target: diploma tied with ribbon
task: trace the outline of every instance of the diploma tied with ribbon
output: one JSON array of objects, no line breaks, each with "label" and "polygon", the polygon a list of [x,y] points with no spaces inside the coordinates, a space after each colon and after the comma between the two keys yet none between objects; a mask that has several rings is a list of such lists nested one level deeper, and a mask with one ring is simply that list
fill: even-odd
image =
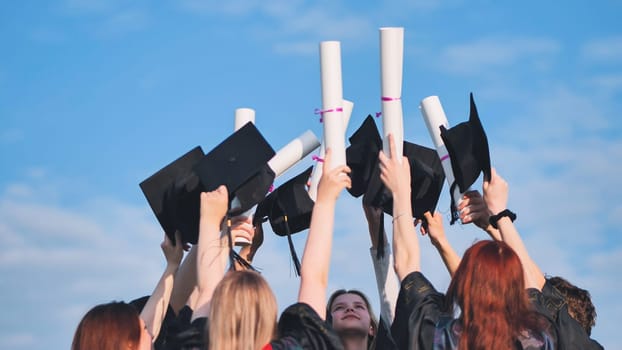
[{"label": "diploma tied with ribbon", "polygon": [[404,29],[400,27],[388,27],[384,28],[380,28],[380,54],[381,76],[381,97],[383,129],[383,149],[384,153],[392,157],[388,141],[388,135],[392,134],[394,138],[397,155],[400,162],[403,154],[403,115],[401,99],[402,87],[403,63]]}]

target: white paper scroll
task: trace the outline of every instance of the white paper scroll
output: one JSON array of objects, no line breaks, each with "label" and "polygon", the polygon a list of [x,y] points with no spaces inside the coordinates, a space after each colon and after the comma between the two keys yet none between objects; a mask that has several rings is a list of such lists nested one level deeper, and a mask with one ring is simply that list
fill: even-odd
[{"label": "white paper scroll", "polygon": [[[235,110],[234,125],[234,132],[238,130],[249,122],[255,124],[255,110],[250,108],[239,108]],[[237,237],[235,241],[235,245],[238,246],[250,245],[252,243],[246,239],[242,237]],[[241,205],[239,199],[236,197],[234,197],[231,202],[232,209]],[[242,216],[251,217],[253,213],[253,208],[241,214]]]},{"label": "white paper scroll", "polygon": [[398,28],[380,28],[380,54],[381,76],[381,91],[383,130],[383,151],[392,157],[390,150],[388,139],[388,134],[391,133],[394,138],[398,159],[401,161],[403,153],[403,115],[401,99],[402,88],[403,60],[404,29],[400,27]]},{"label": "white paper scroll", "polygon": [[[312,200],[315,201],[317,196],[317,188],[318,184],[323,172],[322,164],[318,162],[313,168],[309,183],[309,194]],[[347,100],[343,100],[343,130],[345,140],[345,135],[353,109],[354,103]],[[325,153],[325,142],[324,140],[320,146],[319,159],[324,159]]]},{"label": "white paper scroll", "polygon": [[[451,165],[451,160],[440,134],[440,127],[442,124],[445,128],[449,128],[448,122],[445,114],[439,99],[437,96],[430,96],[423,99],[420,104],[421,112],[433,142],[435,146],[443,168],[447,182],[450,188],[455,179]],[[451,194],[457,207],[462,199],[462,195],[457,185]]]},{"label": "white paper scroll", "polygon": [[343,114],[343,100],[342,81],[341,58],[340,42],[336,41],[325,41],[320,43],[320,67],[321,73],[322,107],[321,114],[323,121],[324,142],[326,148],[330,148],[332,156],[331,169],[346,164],[345,149],[345,132]]},{"label": "white paper scroll", "polygon": [[235,110],[235,114],[234,131],[236,131],[249,122],[253,123],[254,125],[255,121],[255,110],[250,108],[239,108]]},{"label": "white paper scroll", "polygon": [[297,138],[293,140],[278,151],[268,163],[268,165],[274,172],[277,178],[311,152],[320,146],[320,142],[316,136],[311,130],[307,130]]}]

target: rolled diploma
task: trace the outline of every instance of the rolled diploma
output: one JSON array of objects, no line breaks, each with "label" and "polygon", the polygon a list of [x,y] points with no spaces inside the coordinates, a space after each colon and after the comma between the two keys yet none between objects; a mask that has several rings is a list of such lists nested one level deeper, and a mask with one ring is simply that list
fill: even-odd
[{"label": "rolled diploma", "polygon": [[[255,124],[255,110],[250,108],[238,108],[235,110],[234,125],[234,132],[238,130],[249,122]],[[235,241],[235,245],[239,246],[252,244],[251,242],[241,237],[237,237]],[[241,206],[238,197],[233,197],[231,206],[234,207],[232,208]],[[253,208],[242,214],[240,214],[249,217],[253,215]]]},{"label": "rolled diploma", "polygon": [[404,31],[400,26],[399,28],[380,28],[380,50],[381,80],[381,91],[382,97],[395,99],[394,100],[382,101],[383,139],[383,151],[387,154],[391,156],[388,138],[389,133],[393,134],[394,139],[399,162],[401,162],[403,151],[403,115],[401,99],[402,87],[403,63],[403,53]]},{"label": "rolled diploma", "polygon": [[[321,164],[316,164],[313,168],[311,176],[309,182],[309,194],[312,200],[315,201],[317,196],[317,187],[323,171]],[[353,102],[347,100],[343,100],[343,106],[344,138],[354,106]],[[319,156],[322,160],[325,155],[325,141],[320,146]]]},{"label": "rolled diploma", "polygon": [[[451,165],[451,160],[440,134],[440,126],[442,125],[449,128],[447,119],[439,99],[438,96],[430,96],[423,99],[420,104],[422,115],[436,149],[442,165],[448,185],[451,187],[455,179]],[[460,193],[460,189],[456,186],[452,194],[455,205],[459,205],[462,198],[462,193]]]},{"label": "rolled diploma", "polygon": [[320,146],[320,142],[316,136],[311,130],[307,130],[297,138],[293,140],[278,151],[268,163],[268,165],[274,172],[276,177],[280,176],[287,170],[294,165],[311,152]]},{"label": "rolled diploma", "polygon": [[331,149],[331,169],[346,164],[345,147],[345,130],[344,125],[343,112],[336,109],[343,109],[342,73],[341,64],[340,41],[325,41],[320,43],[320,62],[321,78],[323,121],[323,131],[326,148]]},{"label": "rolled diploma", "polygon": [[255,110],[250,108],[239,108],[235,110],[235,114],[234,131],[236,131],[249,122],[253,123],[254,125],[255,121]]}]

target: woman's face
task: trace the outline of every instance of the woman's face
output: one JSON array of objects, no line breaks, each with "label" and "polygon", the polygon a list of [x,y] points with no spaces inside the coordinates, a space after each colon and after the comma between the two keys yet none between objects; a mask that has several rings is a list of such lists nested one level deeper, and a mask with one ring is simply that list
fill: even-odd
[{"label": "woman's face", "polygon": [[335,298],[331,306],[330,311],[333,319],[332,323],[333,327],[338,334],[345,332],[354,332],[367,335],[373,333],[370,315],[368,308],[362,297],[356,294],[346,293]]},{"label": "woman's face", "polygon": [[144,322],[141,318],[139,318],[140,322],[141,332],[140,340],[138,350],[151,350],[152,348],[152,337],[150,333],[148,331],[146,326]]}]

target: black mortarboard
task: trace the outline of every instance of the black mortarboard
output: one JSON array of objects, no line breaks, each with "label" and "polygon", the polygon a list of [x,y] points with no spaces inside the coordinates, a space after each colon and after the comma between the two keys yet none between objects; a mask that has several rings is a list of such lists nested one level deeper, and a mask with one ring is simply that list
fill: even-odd
[{"label": "black mortarboard", "polygon": [[268,219],[274,233],[280,236],[287,236],[290,250],[296,271],[299,275],[300,264],[291,239],[291,235],[309,228],[314,202],[310,197],[306,185],[312,172],[313,166],[309,168],[280,186],[266,197],[258,206],[254,216],[254,220],[255,226]]},{"label": "black mortarboard", "polygon": [[350,145],[346,150],[346,162],[351,170],[350,176],[353,185],[347,190],[352,196],[357,197],[361,196],[366,192],[370,178],[378,161],[378,154],[382,146],[382,141],[375,122],[372,116],[368,115],[362,124],[352,135],[349,139]]},{"label": "black mortarboard", "polygon": [[234,197],[240,201],[235,208],[230,208],[229,215],[234,216],[246,211],[265,198],[274,179],[275,175],[266,163],[274,156],[275,152],[254,125],[250,122],[227,138],[207,154],[194,166],[194,170],[199,177],[205,191],[213,191],[221,185],[226,185],[231,203]]},{"label": "black mortarboard", "polygon": [[[411,194],[412,214],[414,218],[422,219],[424,213],[428,211],[432,212],[435,210],[442,188],[445,177],[440,160],[435,150],[408,142],[404,140],[403,152],[409,161],[411,176]],[[365,204],[375,207],[382,208],[385,213],[392,215],[393,204],[392,195],[385,187],[380,178],[380,167],[376,166],[363,200]]]},{"label": "black mortarboard", "polygon": [[183,242],[197,243],[200,206],[200,196],[201,188],[197,177],[193,170],[193,166],[203,158],[204,154],[199,145],[160,170],[139,184],[141,189],[160,224],[171,241],[175,244],[175,231],[180,231]]},{"label": "black mortarboard", "polygon": [[[479,117],[472,93],[470,95],[470,111],[469,120],[456,125],[448,129],[441,125],[441,137],[447,149],[455,181],[451,186],[450,190],[452,194],[456,185],[462,193],[466,192],[478,178],[481,172],[484,172],[484,181],[489,181],[491,176],[491,168],[488,141]],[[453,203],[453,195],[452,197],[452,224],[456,219],[456,203]]]},{"label": "black mortarboard", "polygon": [[491,170],[488,141],[479,117],[472,93],[470,95],[470,111],[469,120],[456,125],[448,129],[441,125],[441,137],[447,149],[449,155],[456,184],[462,193],[466,192],[469,188],[476,180],[483,171],[485,180],[489,182],[491,175]]}]

